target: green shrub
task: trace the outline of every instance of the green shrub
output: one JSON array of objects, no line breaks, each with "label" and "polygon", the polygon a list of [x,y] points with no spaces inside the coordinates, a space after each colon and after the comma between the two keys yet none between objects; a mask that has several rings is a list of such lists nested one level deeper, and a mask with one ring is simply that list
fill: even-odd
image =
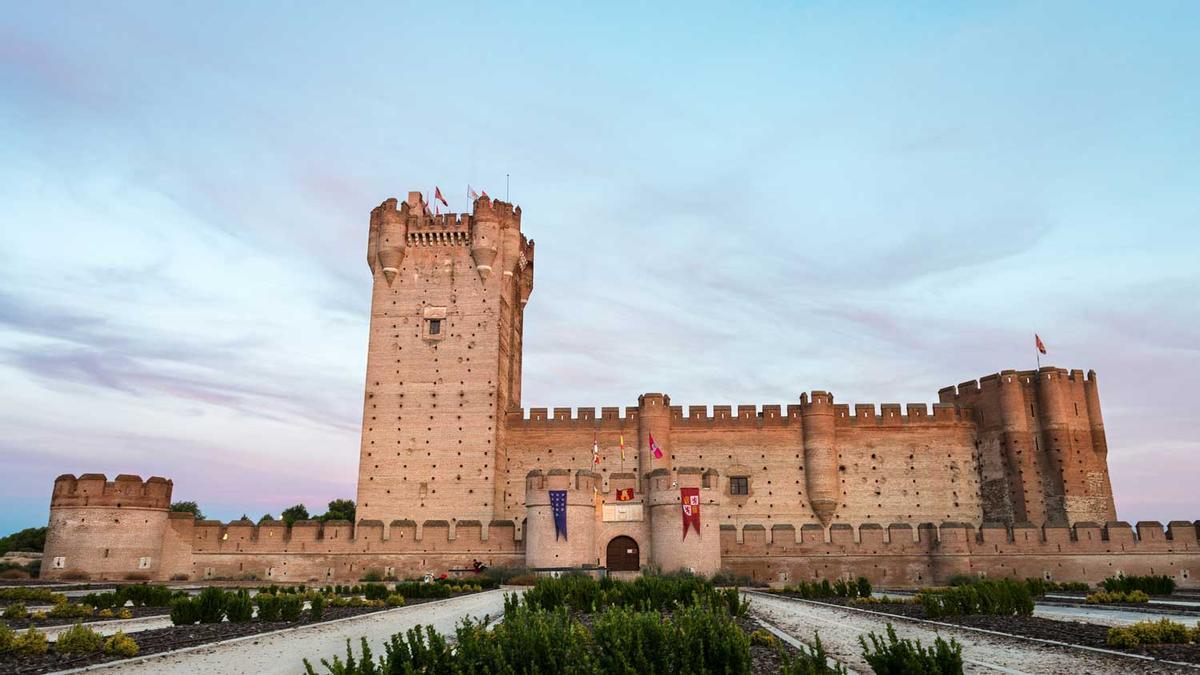
[{"label": "green shrub", "polygon": [[85,618],[90,618],[95,610],[90,606],[81,604],[69,603],[61,603],[55,605],[48,613],[49,617],[66,619]]},{"label": "green shrub", "polygon": [[451,593],[448,586],[436,583],[410,582],[401,582],[394,585],[393,592],[402,595],[407,598],[445,598],[450,597]]},{"label": "green shrub", "polygon": [[1115,627],[1109,629],[1106,638],[1107,645],[1114,648],[1125,649],[1136,647],[1140,644],[1137,636],[1129,627]]},{"label": "green shrub", "polygon": [[99,610],[95,615],[100,618],[109,619],[114,618],[115,614],[112,609],[106,609]]},{"label": "green shrub", "polygon": [[378,583],[367,583],[362,586],[362,593],[365,598],[369,600],[379,600],[386,599],[389,594],[388,588],[384,584]]},{"label": "green shrub", "polygon": [[596,612],[610,606],[631,607],[646,610],[667,610],[696,605],[723,607],[731,614],[737,614],[745,610],[736,589],[716,589],[708,579],[691,575],[643,576],[630,581],[622,581],[607,577],[598,581],[588,576],[569,575],[557,578],[540,577],[536,584],[523,595],[521,602],[531,607],[552,610],[563,606],[578,612]]},{"label": "green shrub", "polygon": [[81,597],[79,602],[93,607],[98,610],[113,609],[125,605],[125,599],[119,592],[105,592],[101,593],[89,593]]},{"label": "green shrub", "polygon": [[126,608],[122,608],[117,612],[116,617],[122,619],[129,619],[133,618],[133,613],[130,609]]},{"label": "green shrub", "polygon": [[104,641],[103,650],[105,654],[118,656],[129,658],[137,655],[139,651],[139,647],[135,639],[119,631]]},{"label": "green shrub", "polygon": [[771,633],[763,629],[755,629],[750,635],[750,642],[751,646],[777,647],[778,641],[776,637]]},{"label": "green shrub", "polygon": [[6,624],[0,622],[0,655],[6,654],[11,650],[16,639],[16,633]]},{"label": "green shrub", "polygon": [[832,667],[828,666],[829,657],[825,650],[818,634],[814,633],[813,644],[800,650],[794,657],[781,650],[780,654],[782,663],[778,675],[845,675],[849,672],[845,667],[837,663]]},{"label": "green shrub", "polygon": [[95,631],[77,623],[59,634],[54,644],[56,652],[64,654],[73,654],[90,653],[100,651],[103,646],[103,637]]},{"label": "green shrub", "polygon": [[177,598],[171,602],[170,617],[173,625],[190,625],[199,622],[199,613],[195,601],[189,598],[184,597],[182,598]]},{"label": "green shrub", "polygon": [[1138,590],[1127,592],[1118,592],[1099,591],[1092,593],[1085,597],[1085,604],[1091,604],[1132,603],[1144,603],[1149,601],[1149,595],[1142,591]]},{"label": "green shrub", "polygon": [[123,606],[126,599],[135,607],[149,606],[154,607],[167,607],[173,597],[173,591],[168,587],[160,585],[136,584],[123,587],[119,592],[123,600],[117,606]]},{"label": "green shrub", "polygon": [[392,607],[397,607],[405,605],[405,599],[402,595],[396,594],[391,594],[387,596],[386,601],[387,606]]},{"label": "green shrub", "polygon": [[209,587],[202,590],[193,601],[196,606],[197,615],[200,623],[207,624],[214,624],[219,623],[224,619],[226,603],[228,594],[220,588]]},{"label": "green shrub", "polygon": [[1104,590],[1110,592],[1119,592],[1142,591],[1150,595],[1170,595],[1175,589],[1175,583],[1172,578],[1164,575],[1157,576],[1118,576],[1106,578],[1102,583]]},{"label": "green shrub", "polygon": [[225,612],[229,621],[235,623],[243,623],[251,621],[253,615],[254,605],[247,591],[241,590],[227,597],[225,605]]},{"label": "green shrub", "polygon": [[314,594],[310,601],[310,619],[313,621],[318,621],[322,620],[326,602],[325,596],[320,594]]},{"label": "green shrub", "polygon": [[280,596],[273,594],[260,594],[253,598],[258,609],[258,617],[260,621],[269,622],[276,622],[280,620],[281,604],[281,600]]},{"label": "green shrub", "polygon": [[17,587],[0,589],[0,603],[20,602],[31,603],[44,603],[57,604],[66,602],[66,596],[43,588]]},{"label": "green shrub", "polygon": [[800,581],[793,585],[784,586],[783,592],[806,599],[838,598],[851,598],[870,597],[872,590],[870,582],[864,577],[859,577],[853,581],[838,579],[831,585],[827,579],[816,582]]},{"label": "green shrub", "polygon": [[1028,584],[1007,579],[991,581],[980,581],[972,584],[942,589],[924,589],[918,595],[928,618],[976,614],[1011,616],[1015,615],[1024,616],[1032,614],[1034,606],[1034,600]]},{"label": "green shrub", "polygon": [[25,604],[23,603],[13,603],[5,608],[2,615],[5,620],[18,620],[28,618],[29,613]]},{"label": "green shrub", "polygon": [[300,620],[303,607],[303,600],[302,596],[296,594],[278,595],[280,619],[289,622],[295,622]]},{"label": "green shrub", "polygon": [[886,632],[886,639],[872,632],[866,637],[870,640],[859,637],[863,657],[875,673],[881,675],[905,675],[916,673],[931,675],[961,674],[963,670],[962,646],[953,639],[948,643],[938,636],[933,647],[926,647],[916,640],[899,640],[892,625],[887,623]]},{"label": "green shrub", "polygon": [[38,631],[31,627],[19,634],[13,642],[12,648],[12,652],[21,655],[40,655],[45,654],[48,650],[48,642],[45,634]]},{"label": "green shrub", "polygon": [[360,581],[367,582],[380,582],[384,580],[384,576],[382,571],[373,568],[366,571],[361,578]]}]

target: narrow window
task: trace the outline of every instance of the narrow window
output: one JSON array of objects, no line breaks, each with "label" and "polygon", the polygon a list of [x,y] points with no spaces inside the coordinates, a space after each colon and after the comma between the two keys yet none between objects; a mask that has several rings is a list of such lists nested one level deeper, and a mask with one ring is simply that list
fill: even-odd
[{"label": "narrow window", "polygon": [[439,335],[441,330],[441,319],[429,319],[429,335]]},{"label": "narrow window", "polygon": [[730,493],[733,495],[748,495],[748,477],[730,477]]}]

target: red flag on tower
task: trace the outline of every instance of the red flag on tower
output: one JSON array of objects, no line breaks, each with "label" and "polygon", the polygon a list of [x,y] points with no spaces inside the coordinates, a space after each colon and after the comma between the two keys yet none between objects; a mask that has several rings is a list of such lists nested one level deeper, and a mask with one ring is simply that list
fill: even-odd
[{"label": "red flag on tower", "polygon": [[479,194],[468,184],[468,195],[471,200],[475,200],[479,198]]},{"label": "red flag on tower", "polygon": [[1043,355],[1047,353],[1046,347],[1040,337],[1035,332],[1035,344],[1038,351]]},{"label": "red flag on tower", "polygon": [[440,191],[440,187],[435,186],[435,200],[441,201],[442,204],[448,207],[448,203]]},{"label": "red flag on tower", "polygon": [[597,465],[600,464],[600,457],[596,433],[594,430],[593,443],[593,463]]},{"label": "red flag on tower", "polygon": [[654,458],[659,459],[663,458],[664,454],[653,438],[652,434],[648,434],[650,448],[653,454]]}]

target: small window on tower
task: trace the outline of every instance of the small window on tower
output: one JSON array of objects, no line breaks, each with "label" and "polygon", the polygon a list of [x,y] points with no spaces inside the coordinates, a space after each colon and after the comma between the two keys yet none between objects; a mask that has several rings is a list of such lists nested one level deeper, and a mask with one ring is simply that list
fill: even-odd
[{"label": "small window on tower", "polygon": [[441,319],[429,319],[429,335],[439,335],[441,332]]},{"label": "small window on tower", "polygon": [[749,477],[730,477],[730,495],[748,495],[749,491]]}]

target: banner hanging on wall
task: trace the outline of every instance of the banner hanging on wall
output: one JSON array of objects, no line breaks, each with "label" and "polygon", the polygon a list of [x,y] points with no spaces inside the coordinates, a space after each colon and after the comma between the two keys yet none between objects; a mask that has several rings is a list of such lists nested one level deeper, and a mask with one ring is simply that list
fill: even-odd
[{"label": "banner hanging on wall", "polygon": [[700,535],[700,510],[699,487],[684,487],[680,489],[681,494],[683,529],[683,538],[686,539],[689,526],[693,526],[697,535]]},{"label": "banner hanging on wall", "polygon": [[550,490],[549,494],[555,528],[556,542],[560,537],[564,540],[567,540],[567,490]]}]

